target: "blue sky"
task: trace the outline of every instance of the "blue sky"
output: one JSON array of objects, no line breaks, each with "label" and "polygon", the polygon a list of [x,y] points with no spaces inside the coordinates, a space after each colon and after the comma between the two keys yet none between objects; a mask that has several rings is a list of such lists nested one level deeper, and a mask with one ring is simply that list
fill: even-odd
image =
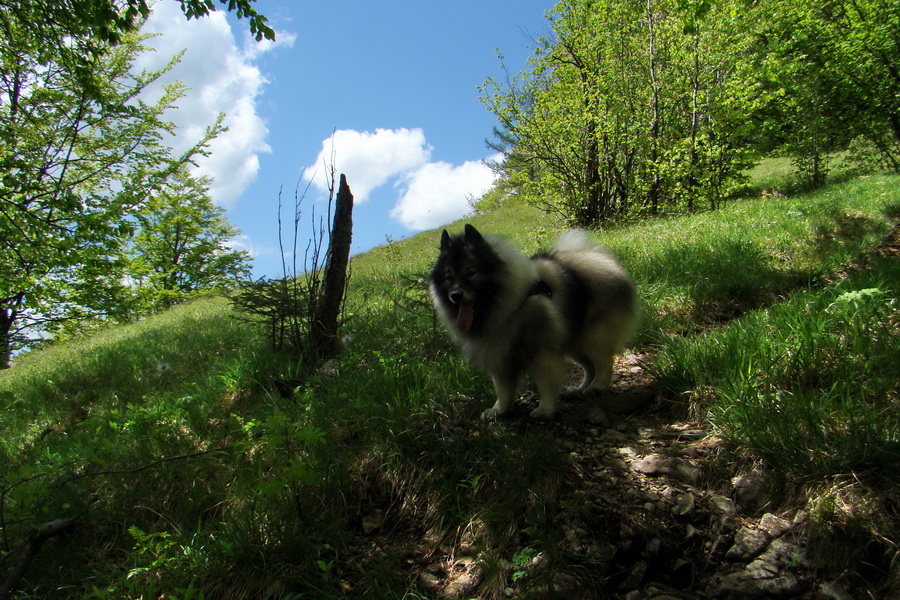
[{"label": "blue sky", "polygon": [[488,76],[503,77],[497,50],[513,74],[524,68],[537,39],[550,31],[545,13],[554,3],[548,0],[492,0],[433,3],[426,0],[370,2],[343,0],[312,2],[293,0],[260,0],[255,4],[278,34],[275,44],[250,40],[246,23],[221,13],[187,23],[174,0],[159,0],[145,30],[163,33],[148,43],[157,49],[141,58],[139,68],[157,68],[182,48],[186,52],[167,78],[180,80],[191,88],[169,117],[179,128],[172,145],[178,150],[197,138],[219,112],[225,112],[230,131],[213,142],[211,157],[200,162],[198,172],[212,177],[211,195],[243,234],[233,243],[254,255],[254,277],[282,275],[276,215],[279,189],[286,207],[284,221],[291,222],[295,189],[310,187],[301,209],[302,247],[309,235],[312,212],[324,214],[325,162],[333,155],[336,169],[346,174],[357,201],[354,210],[354,254],[384,243],[388,236],[396,240],[458,219],[467,212],[467,197],[477,196],[491,184],[493,175],[481,162],[491,156],[484,139],[490,138],[495,119],[480,102],[478,88]]}]

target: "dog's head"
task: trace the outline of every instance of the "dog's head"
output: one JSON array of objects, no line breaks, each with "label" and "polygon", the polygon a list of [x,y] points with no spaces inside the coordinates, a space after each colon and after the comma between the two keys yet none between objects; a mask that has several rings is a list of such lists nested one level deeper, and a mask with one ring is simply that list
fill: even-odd
[{"label": "dog's head", "polygon": [[451,236],[446,230],[442,232],[439,257],[430,275],[430,292],[437,307],[451,317],[457,330],[463,333],[475,332],[479,329],[482,318],[498,289],[498,273],[501,267],[501,261],[489,242],[472,225],[466,224],[463,233]]}]

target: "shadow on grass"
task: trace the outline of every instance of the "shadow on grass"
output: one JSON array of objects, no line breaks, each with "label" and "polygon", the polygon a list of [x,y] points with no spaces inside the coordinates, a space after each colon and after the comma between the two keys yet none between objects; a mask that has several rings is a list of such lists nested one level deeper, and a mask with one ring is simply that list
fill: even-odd
[{"label": "shadow on grass", "polygon": [[818,274],[812,270],[787,267],[759,244],[746,240],[728,239],[716,246],[693,244],[689,242],[666,250],[654,258],[647,268],[652,277],[665,281],[667,286],[683,289],[690,301],[690,318],[699,328],[733,319],[748,311],[775,302],[780,295],[809,283]]}]

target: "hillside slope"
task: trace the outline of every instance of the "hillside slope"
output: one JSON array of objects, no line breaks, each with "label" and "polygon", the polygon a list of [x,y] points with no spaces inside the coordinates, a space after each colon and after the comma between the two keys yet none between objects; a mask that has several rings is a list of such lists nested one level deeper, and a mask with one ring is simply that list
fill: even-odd
[{"label": "hillside slope", "polygon": [[[46,541],[16,586],[27,598],[282,598],[581,597],[663,598],[848,595],[882,597],[897,592],[898,490],[898,347],[900,280],[897,256],[900,177],[868,177],[833,186],[814,194],[735,201],[716,213],[657,219],[597,233],[597,238],[619,255],[639,285],[644,317],[633,347],[616,363],[619,379],[611,392],[586,403],[565,397],[558,420],[539,424],[526,417],[536,400],[527,386],[509,419],[487,424],[477,418],[493,394],[487,377],[466,364],[433,319],[423,280],[435,256],[439,231],[427,232],[355,257],[342,356],[314,375],[267,349],[264,337],[234,315],[224,299],[204,299],[130,325],[33,353],[0,374],[1,585],[25,550],[32,531],[51,519],[72,519],[70,532]],[[533,209],[517,207],[470,219],[481,229],[507,236],[527,253],[550,242],[558,227]],[[282,395],[276,381],[296,381],[294,392]]]}]

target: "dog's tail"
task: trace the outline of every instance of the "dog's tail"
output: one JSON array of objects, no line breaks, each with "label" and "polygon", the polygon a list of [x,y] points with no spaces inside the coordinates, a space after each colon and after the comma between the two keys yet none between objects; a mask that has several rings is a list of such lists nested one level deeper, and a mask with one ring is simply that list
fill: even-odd
[{"label": "dog's tail", "polygon": [[601,250],[601,248],[591,237],[586,231],[578,229],[569,229],[562,233],[557,239],[552,250],[558,252]]}]

